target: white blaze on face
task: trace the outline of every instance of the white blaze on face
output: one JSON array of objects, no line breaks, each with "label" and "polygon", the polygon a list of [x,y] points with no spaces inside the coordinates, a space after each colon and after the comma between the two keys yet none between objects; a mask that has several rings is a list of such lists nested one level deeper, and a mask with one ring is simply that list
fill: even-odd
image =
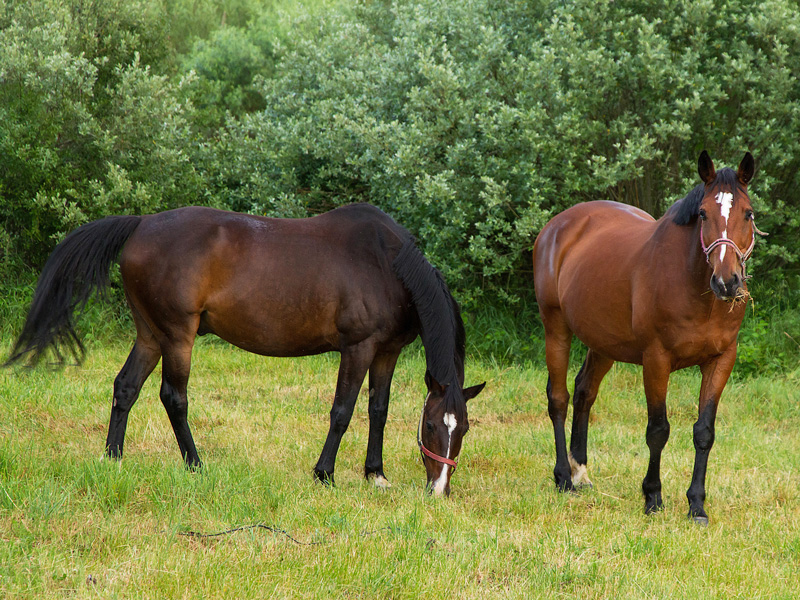
[{"label": "white blaze on face", "polygon": [[[440,495],[444,493],[445,488],[447,484],[447,478],[449,467],[448,465],[442,463],[442,470],[440,475],[433,485],[433,490],[436,495]],[[452,433],[456,427],[457,423],[454,413],[445,413],[443,420],[448,430],[448,445],[447,450],[444,456],[449,459]]]},{"label": "white blaze on face", "polygon": [[[727,238],[727,226],[733,201],[733,194],[728,192],[719,192],[716,197],[716,201],[720,206],[721,213],[725,221],[725,228],[722,234],[722,238]],[[726,252],[726,245],[722,244],[720,248],[720,260],[724,260]]]}]

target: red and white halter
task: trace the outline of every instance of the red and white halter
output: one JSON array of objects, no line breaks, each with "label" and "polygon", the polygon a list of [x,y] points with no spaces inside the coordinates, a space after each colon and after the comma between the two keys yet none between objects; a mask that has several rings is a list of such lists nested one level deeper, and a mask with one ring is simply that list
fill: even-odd
[{"label": "red and white halter", "polygon": [[440,463],[451,466],[454,470],[457,466],[457,461],[436,454],[424,446],[421,439],[422,425],[424,417],[424,406],[419,422],[417,439],[420,450],[426,456]]},{"label": "red and white halter", "polygon": [[747,279],[746,272],[746,262],[750,257],[755,246],[756,240],[755,235],[757,234],[764,236],[768,235],[757,228],[753,218],[751,221],[753,230],[751,242],[748,248],[743,253],[739,248],[735,242],[726,236],[720,237],[707,246],[704,244],[703,227],[703,222],[701,219],[701,228],[700,237],[701,247],[706,257],[708,263],[710,264],[710,254],[717,248],[723,245],[727,245],[733,248],[742,265],[742,273],[743,279]]}]

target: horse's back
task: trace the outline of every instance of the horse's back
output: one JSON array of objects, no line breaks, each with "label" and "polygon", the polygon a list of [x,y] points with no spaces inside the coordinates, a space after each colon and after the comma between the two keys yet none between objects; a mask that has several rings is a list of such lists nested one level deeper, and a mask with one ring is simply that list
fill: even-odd
[{"label": "horse's back", "polygon": [[395,307],[407,305],[404,289],[392,272],[391,259],[410,236],[385,213],[368,205],[351,205],[306,219],[280,219],[254,216],[200,207],[189,207],[147,216],[123,250],[120,262],[126,291],[136,311],[147,313],[153,327],[211,332],[249,351],[272,355],[301,355],[340,349],[343,334],[349,342],[371,336],[381,320],[387,324],[400,318]]}]

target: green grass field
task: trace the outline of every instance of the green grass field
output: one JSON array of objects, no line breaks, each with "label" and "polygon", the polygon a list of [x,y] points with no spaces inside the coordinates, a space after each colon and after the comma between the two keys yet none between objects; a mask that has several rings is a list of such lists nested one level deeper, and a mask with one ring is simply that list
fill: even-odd
[{"label": "green grass field", "polygon": [[[334,355],[293,360],[262,358],[205,340],[196,345],[190,389],[190,422],[205,468],[200,474],[185,470],[158,394],[159,370],[148,381],[130,419],[123,462],[102,459],[114,376],[126,357],[127,346],[94,343],[82,368],[0,370],[0,598],[703,598],[796,598],[800,579],[800,371],[774,377],[730,382],[721,403],[707,486],[710,527],[689,523],[685,496],[694,457],[691,435],[700,378],[690,370],[673,375],[669,403],[672,434],[663,461],[665,511],[645,517],[639,486],[646,470],[645,411],[639,370],[616,365],[602,387],[590,426],[589,473],[595,488],[575,496],[556,493],[551,476],[555,453],[544,393],[546,375],[541,365],[501,367],[487,362],[468,362],[467,384],[488,380],[487,390],[470,404],[471,427],[448,500],[426,497],[415,431],[424,391],[424,362],[420,349],[405,352],[397,370],[386,433],[385,462],[392,489],[380,492],[361,478],[368,430],[366,399],[361,397],[338,456],[335,489],[315,484],[311,474],[325,436],[338,359]],[[248,528],[210,538],[185,535],[191,532],[210,534],[244,526]],[[0,346],[6,356],[10,339]]]}]

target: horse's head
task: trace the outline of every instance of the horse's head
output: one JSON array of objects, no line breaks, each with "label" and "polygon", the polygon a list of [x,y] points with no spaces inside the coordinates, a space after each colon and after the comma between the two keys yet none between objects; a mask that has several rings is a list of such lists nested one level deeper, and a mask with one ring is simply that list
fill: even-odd
[{"label": "horse's head", "polygon": [[443,386],[427,372],[425,378],[428,392],[418,427],[418,441],[426,471],[428,489],[435,495],[450,495],[450,479],[456,467],[456,460],[461,449],[463,437],[469,429],[469,425],[466,402],[477,395],[484,388],[485,383],[464,389],[449,389],[453,384]]},{"label": "horse's head", "polygon": [[698,216],[700,220],[700,242],[712,271],[710,286],[715,295],[722,300],[729,301],[745,296],[745,263],[753,249],[757,230],[754,223],[754,212],[746,189],[754,174],[754,158],[747,151],[736,172],[727,167],[716,172],[709,154],[704,150],[698,160],[698,172],[705,185],[702,199],[699,205]]}]

